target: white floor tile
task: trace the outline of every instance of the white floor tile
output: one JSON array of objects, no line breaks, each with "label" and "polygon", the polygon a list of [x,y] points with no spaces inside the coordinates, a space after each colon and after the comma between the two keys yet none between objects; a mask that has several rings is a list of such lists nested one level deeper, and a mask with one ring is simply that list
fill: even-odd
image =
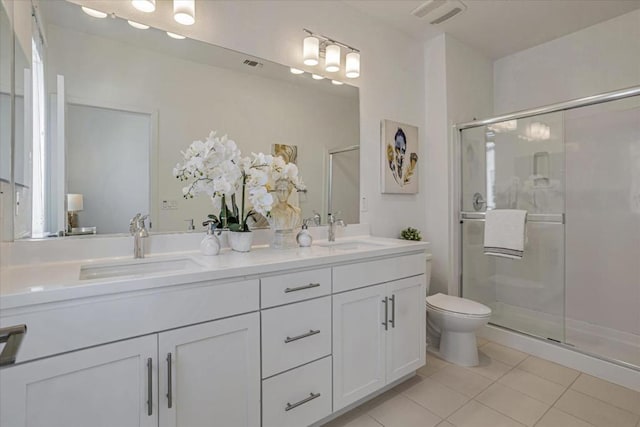
[{"label": "white floor tile", "polygon": [[480,351],[493,359],[497,360],[508,365],[514,366],[522,361],[527,358],[528,354],[491,342],[489,342],[480,348]]},{"label": "white floor tile", "polygon": [[385,427],[433,427],[441,422],[441,418],[406,397],[398,395],[369,411],[368,414]]},{"label": "white floor tile", "polygon": [[427,377],[431,375],[441,369],[445,367],[450,365],[450,363],[443,360],[427,352],[426,361],[427,361],[426,365],[418,369],[417,373],[423,377]]},{"label": "white floor tile", "polygon": [[640,393],[595,377],[582,373],[570,388],[611,404],[615,406],[640,415]]},{"label": "white floor tile", "polygon": [[522,427],[523,425],[504,415],[473,400],[472,400],[448,418],[448,421],[457,427]]},{"label": "white floor tile", "polygon": [[536,425],[536,427],[592,427],[592,424],[586,422],[566,413],[559,410],[555,408],[551,408]]},{"label": "white floor tile", "polygon": [[436,426],[437,427],[455,427],[454,425],[445,420],[444,419],[441,423]]},{"label": "white floor tile", "polygon": [[506,364],[488,356],[480,350],[479,353],[480,365],[473,367],[465,367],[475,373],[479,374],[488,378],[495,381],[504,375],[513,368],[513,366]]},{"label": "white floor tile", "polygon": [[566,387],[520,369],[515,368],[500,379],[499,383],[521,392],[533,398],[551,405],[553,405],[566,389]]},{"label": "white floor tile", "polygon": [[373,418],[366,414],[362,414],[356,417],[341,417],[336,419],[329,423],[324,425],[323,427],[384,427]]},{"label": "white floor tile", "polygon": [[549,409],[550,405],[539,401],[528,396],[520,392],[505,386],[499,383],[495,383],[476,397],[479,402],[508,416],[527,426],[533,426],[544,414]]},{"label": "white floor tile", "polygon": [[402,395],[404,395],[432,412],[442,418],[446,418],[466,403],[470,398],[445,386],[438,382],[429,378],[425,378],[424,380],[405,390]]},{"label": "white floor tile", "polygon": [[632,427],[636,426],[640,417],[633,413],[624,410],[597,399],[570,389],[558,400],[554,407],[599,427]]},{"label": "white floor tile", "polygon": [[581,372],[534,356],[530,356],[517,366],[518,368],[564,386],[569,386],[578,376]]},{"label": "white floor tile", "polygon": [[489,379],[473,372],[465,368],[454,365],[452,365],[442,369],[429,377],[452,389],[469,397],[473,397],[489,386],[493,382]]}]

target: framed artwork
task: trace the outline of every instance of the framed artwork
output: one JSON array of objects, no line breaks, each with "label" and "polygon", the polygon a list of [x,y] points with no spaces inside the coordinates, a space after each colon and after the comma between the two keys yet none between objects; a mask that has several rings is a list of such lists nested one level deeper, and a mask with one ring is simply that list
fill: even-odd
[{"label": "framed artwork", "polygon": [[272,154],[275,156],[279,156],[284,159],[286,163],[292,163],[297,164],[297,146],[295,145],[276,144],[272,144]]},{"label": "framed artwork", "polygon": [[418,174],[419,168],[418,145],[418,127],[389,120],[382,120],[381,125],[381,156],[382,162],[381,169],[381,192],[389,194],[418,194]]}]

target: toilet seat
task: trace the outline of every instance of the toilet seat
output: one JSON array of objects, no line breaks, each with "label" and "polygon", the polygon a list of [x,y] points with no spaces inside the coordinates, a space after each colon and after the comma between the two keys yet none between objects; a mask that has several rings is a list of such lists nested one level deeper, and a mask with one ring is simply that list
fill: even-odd
[{"label": "toilet seat", "polygon": [[463,298],[439,293],[426,298],[426,304],[429,309],[440,312],[444,314],[455,314],[466,317],[481,318],[489,317],[491,314],[491,309],[483,304]]}]

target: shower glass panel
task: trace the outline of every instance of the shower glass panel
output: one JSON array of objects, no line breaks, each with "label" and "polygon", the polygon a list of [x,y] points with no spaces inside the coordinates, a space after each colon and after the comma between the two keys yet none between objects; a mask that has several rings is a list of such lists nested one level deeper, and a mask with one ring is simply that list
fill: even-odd
[{"label": "shower glass panel", "polygon": [[587,352],[640,367],[640,96],[565,111],[566,171],[566,342]]},{"label": "shower glass panel", "polygon": [[[564,267],[564,226],[562,221],[564,210],[564,134],[562,113],[558,112],[461,130],[462,212],[462,296],[484,303],[493,309],[491,323],[529,334],[557,341],[564,342]],[[488,209],[523,209],[529,212],[524,259],[515,260],[483,255],[484,228],[484,213]]]}]

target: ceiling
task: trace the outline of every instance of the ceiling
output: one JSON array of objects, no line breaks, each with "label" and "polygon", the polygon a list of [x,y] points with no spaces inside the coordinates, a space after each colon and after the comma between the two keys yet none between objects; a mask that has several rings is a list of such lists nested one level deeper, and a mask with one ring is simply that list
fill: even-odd
[{"label": "ceiling", "polygon": [[426,40],[444,32],[449,34],[460,41],[481,51],[489,58],[496,59],[537,45],[640,8],[640,0],[462,0],[467,7],[464,12],[439,25],[430,25],[427,19],[420,19],[410,14],[417,7],[424,4],[426,0],[344,0],[345,3],[398,29],[419,40]]}]

